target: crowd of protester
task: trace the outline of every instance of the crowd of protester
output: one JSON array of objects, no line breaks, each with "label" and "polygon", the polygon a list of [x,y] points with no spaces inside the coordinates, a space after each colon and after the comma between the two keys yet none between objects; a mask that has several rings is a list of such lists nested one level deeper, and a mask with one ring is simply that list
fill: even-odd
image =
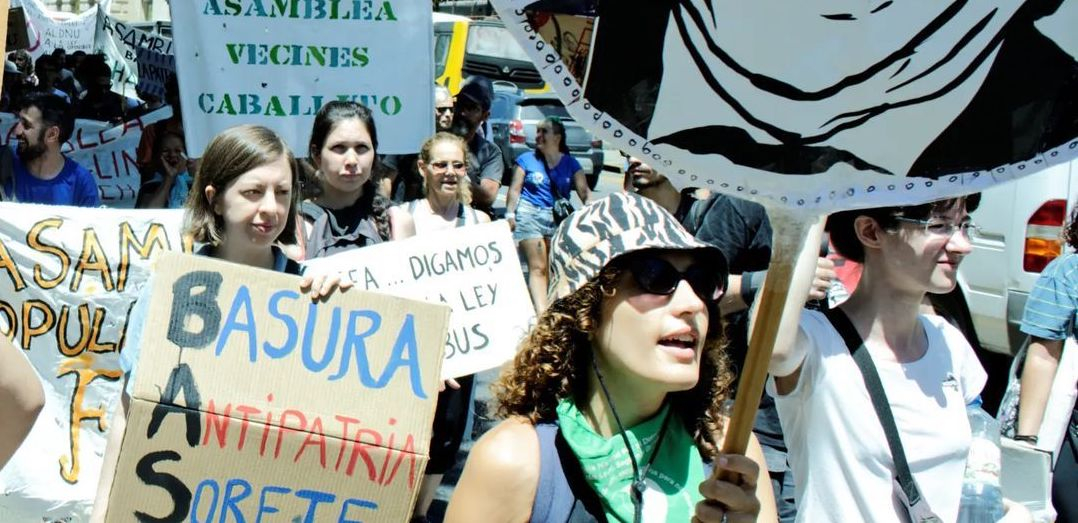
[{"label": "crowd of protester", "polygon": [[[770,261],[773,230],[761,205],[695,188],[680,190],[643,160],[626,155],[624,189],[598,199],[568,149],[562,121],[548,117],[537,126],[535,150],[516,157],[504,215],[519,246],[538,320],[494,388],[502,423],[483,436],[472,450],[447,512],[448,521],[575,521],[586,514],[598,520],[639,521],[660,505],[672,521],[902,521],[911,514],[896,491],[894,455],[854,360],[853,338],[875,363],[898,428],[912,478],[943,521],[955,521],[970,433],[964,411],[985,386],[986,374],[964,335],[944,320],[922,312],[926,294],[952,290],[960,261],[971,251],[969,214],[979,205],[978,194],[912,206],[867,209],[834,214],[826,226],[835,251],[862,268],[860,281],[841,305],[827,299],[837,284],[834,263],[820,256],[792,346],[776,349],[746,457],[719,453],[728,421],[723,413],[746,357],[755,302]],[[468,77],[455,97],[435,85],[435,132],[414,155],[379,156],[377,126],[369,108],[355,102],[329,101],[315,115],[305,158],[296,158],[288,145],[268,128],[246,125],[220,132],[197,161],[187,155],[177,81],[169,80],[164,100],[142,104],[111,91],[112,72],[102,56],[56,51],[33,60],[24,50],[8,54],[0,110],[16,113],[15,147],[0,148],[0,200],[91,207],[101,205],[93,174],[61,153],[78,117],[118,124],[163,101],[174,115],[144,129],[137,154],[141,178],[136,207],[185,209],[187,231],[200,246],[196,254],[297,275],[298,261],[491,221],[504,170],[503,151],[482,134],[494,95],[489,79]],[[1023,382],[1049,382],[1065,341],[1078,327],[1078,261],[1066,253],[1043,272],[1022,328],[1034,338]],[[436,489],[457,459],[475,394],[474,375],[448,381],[438,399],[429,462],[413,518],[425,522]],[[0,337],[0,417],[12,421],[0,428],[0,465],[15,451],[41,406],[40,386],[10,344]],[[1075,415],[1060,455],[1055,495],[1061,521],[1075,521]],[[139,361],[139,333],[149,300],[143,294],[133,308],[122,356],[125,406]],[[1037,434],[1047,392],[1033,384],[1023,393],[1019,435]],[[99,500],[106,499],[127,414],[124,406],[113,415]],[[334,278],[306,279],[299,286],[314,298],[346,290],[351,283]],[[573,189],[585,206],[564,217],[555,208]],[[1070,245],[1078,248],[1078,212],[1068,229]]]}]

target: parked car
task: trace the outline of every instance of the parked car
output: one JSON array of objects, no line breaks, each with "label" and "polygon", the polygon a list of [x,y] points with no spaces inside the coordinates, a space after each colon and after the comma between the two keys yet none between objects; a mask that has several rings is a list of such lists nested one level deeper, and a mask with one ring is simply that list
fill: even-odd
[{"label": "parked car", "polygon": [[509,82],[528,92],[549,92],[550,88],[542,78],[530,58],[513,37],[502,21],[495,19],[474,20],[461,16],[433,12],[435,75],[436,82],[447,87],[451,93],[457,93],[462,79],[470,75],[482,75],[493,81]]},{"label": "parked car", "polygon": [[506,173],[502,183],[507,186],[512,180],[512,173],[516,158],[525,152],[536,149],[535,132],[537,124],[546,117],[559,117],[566,129],[566,141],[572,155],[581,164],[590,188],[594,189],[603,168],[603,144],[593,136],[591,132],[576,122],[558,98],[550,94],[530,95],[503,83],[496,83],[489,122],[492,130],[492,141],[501,148],[506,164]]}]

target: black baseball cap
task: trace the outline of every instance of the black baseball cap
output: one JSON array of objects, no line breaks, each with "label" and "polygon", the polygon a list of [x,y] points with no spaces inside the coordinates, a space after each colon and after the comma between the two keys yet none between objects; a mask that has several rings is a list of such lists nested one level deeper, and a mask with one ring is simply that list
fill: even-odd
[{"label": "black baseball cap", "polygon": [[493,95],[493,84],[489,79],[483,76],[473,75],[468,77],[462,82],[458,97],[462,96],[467,98],[478,105],[484,111],[489,111],[492,103]]}]

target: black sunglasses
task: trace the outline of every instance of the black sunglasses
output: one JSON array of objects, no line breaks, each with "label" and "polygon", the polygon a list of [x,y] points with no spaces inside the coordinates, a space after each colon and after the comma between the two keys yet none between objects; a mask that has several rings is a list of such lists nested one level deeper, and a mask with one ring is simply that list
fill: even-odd
[{"label": "black sunglasses", "polygon": [[726,271],[723,262],[716,260],[714,267],[704,263],[695,263],[683,272],[677,270],[670,262],[655,256],[635,256],[626,260],[626,266],[641,289],[648,293],[660,295],[670,295],[674,293],[681,280],[686,280],[699,298],[706,303],[716,302],[722,295],[725,289],[725,277]]}]

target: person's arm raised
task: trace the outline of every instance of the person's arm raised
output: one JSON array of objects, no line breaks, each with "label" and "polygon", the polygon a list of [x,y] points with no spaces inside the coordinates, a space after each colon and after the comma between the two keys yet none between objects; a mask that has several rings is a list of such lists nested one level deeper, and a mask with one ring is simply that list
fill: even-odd
[{"label": "person's arm raised", "polygon": [[528,421],[518,418],[511,418],[501,423],[481,438],[472,449],[448,506],[444,522],[450,523],[469,523],[479,521],[493,523],[513,523],[526,521],[530,519],[539,479],[540,463],[540,451],[538,437],[534,427]]}]

